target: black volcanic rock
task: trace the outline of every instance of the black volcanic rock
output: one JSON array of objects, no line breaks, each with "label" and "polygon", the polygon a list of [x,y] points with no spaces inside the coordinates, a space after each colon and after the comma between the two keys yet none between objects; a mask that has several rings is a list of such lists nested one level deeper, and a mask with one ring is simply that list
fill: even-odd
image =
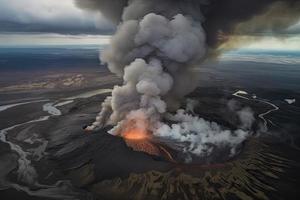
[{"label": "black volcanic rock", "polygon": [[[110,179],[116,177],[126,177],[131,173],[143,173],[151,170],[166,171],[170,169],[170,164],[165,161],[157,159],[154,157],[145,153],[133,151],[130,147],[128,147],[122,138],[111,135],[107,133],[107,128],[96,132],[88,133],[84,133],[74,141],[67,144],[61,148],[56,149],[55,157],[53,158],[58,163],[60,168],[67,170],[79,169],[83,168],[87,165],[93,166],[93,175],[96,180]],[[73,149],[72,145],[79,146]]]}]

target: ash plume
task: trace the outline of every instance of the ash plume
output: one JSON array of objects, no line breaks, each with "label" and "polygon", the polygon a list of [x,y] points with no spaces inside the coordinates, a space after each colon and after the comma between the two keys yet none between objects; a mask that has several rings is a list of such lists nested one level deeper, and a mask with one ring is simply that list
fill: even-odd
[{"label": "ash plume", "polygon": [[[122,20],[115,35],[112,38],[110,46],[102,53],[101,58],[103,62],[108,63],[108,67],[110,71],[122,77],[124,81],[124,85],[115,87],[111,95],[103,105],[103,109],[96,121],[91,128],[108,123],[112,124],[116,124],[126,117],[131,111],[142,109],[155,120],[168,110],[175,110],[179,107],[181,99],[187,94],[193,91],[197,84],[195,75],[188,70],[204,60],[207,50],[205,33],[201,25],[202,17],[201,12],[190,3],[178,1],[176,4],[171,4],[171,1],[163,1],[163,3],[157,3],[160,1],[149,1],[131,1],[122,13]],[[82,2],[83,6],[104,4],[107,9],[108,1],[89,1]],[[114,21],[120,14],[112,12]],[[110,115],[109,122],[103,122],[102,119],[107,119],[106,115]],[[191,13],[196,17],[186,16],[181,13]],[[118,8],[124,4],[120,1]]]},{"label": "ash plume", "polygon": [[[190,115],[179,109],[182,99],[197,87],[197,77],[191,69],[199,66],[209,55],[214,53],[220,45],[228,40],[227,35],[234,34],[238,25],[266,12],[273,4],[280,1],[272,0],[241,0],[237,1],[231,0],[127,0],[77,0],[77,5],[82,8],[101,12],[105,16],[118,25],[117,30],[106,50],[101,53],[101,61],[107,64],[110,71],[123,78],[123,85],[114,87],[112,94],[102,105],[102,109],[93,125],[87,128],[93,130],[109,124],[115,126],[109,133],[121,136],[123,131],[129,128],[138,129],[159,138],[168,138],[174,141],[191,144],[182,150],[199,156],[208,155],[214,150],[211,146],[229,146],[233,155],[236,147],[250,135],[248,129],[254,120],[250,110],[240,110],[239,115],[243,126],[233,131],[225,129],[213,122],[209,122],[196,116]],[[293,12],[277,25],[278,29],[271,29],[276,32],[290,26],[287,22],[294,18],[298,17],[299,13]],[[299,7],[298,1],[292,0],[286,0],[283,4],[294,9]],[[267,22],[266,30],[278,23],[272,14]],[[257,30],[261,30],[261,26],[257,26]],[[175,110],[177,114],[169,114]]]}]

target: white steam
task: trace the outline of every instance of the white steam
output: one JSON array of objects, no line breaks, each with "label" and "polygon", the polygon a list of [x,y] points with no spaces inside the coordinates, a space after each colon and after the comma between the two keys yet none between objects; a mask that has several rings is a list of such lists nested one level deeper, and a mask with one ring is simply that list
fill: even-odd
[{"label": "white steam", "polygon": [[199,156],[207,156],[211,154],[216,148],[225,147],[229,147],[231,150],[231,154],[235,154],[236,147],[244,141],[248,137],[248,132],[244,130],[240,129],[234,131],[223,129],[221,126],[214,122],[210,122],[196,116],[189,115],[182,110],[178,110],[176,114],[168,116],[173,123],[174,124],[170,125],[164,124],[158,129],[154,132],[155,137],[166,138],[176,143],[183,143],[187,144],[183,147],[182,151],[186,153],[190,153]]}]

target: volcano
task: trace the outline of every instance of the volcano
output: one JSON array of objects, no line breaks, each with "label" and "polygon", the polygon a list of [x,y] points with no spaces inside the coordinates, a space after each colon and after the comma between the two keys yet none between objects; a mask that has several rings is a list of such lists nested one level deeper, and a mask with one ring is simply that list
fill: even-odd
[{"label": "volcano", "polygon": [[172,150],[168,147],[164,146],[161,144],[155,141],[151,135],[136,129],[137,130],[130,130],[121,135],[128,147],[130,147],[135,151],[142,152],[159,157],[171,162],[176,162],[173,157],[172,152]]}]

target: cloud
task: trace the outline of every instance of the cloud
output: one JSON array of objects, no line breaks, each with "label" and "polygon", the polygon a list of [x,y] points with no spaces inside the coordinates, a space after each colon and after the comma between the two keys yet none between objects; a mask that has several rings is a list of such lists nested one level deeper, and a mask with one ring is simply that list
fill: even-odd
[{"label": "cloud", "polygon": [[114,30],[114,26],[99,13],[90,13],[77,8],[74,4],[73,0],[54,1],[52,0],[0,0],[1,7],[0,8],[0,32],[39,32],[52,33],[75,34],[111,34]]},{"label": "cloud", "polygon": [[300,20],[298,23],[288,28],[286,31],[287,34],[294,34],[299,35],[300,33]]},{"label": "cloud", "polygon": [[3,33],[5,34],[0,33],[0,46],[21,46],[44,45],[74,45],[72,44],[80,45],[78,44],[87,45],[95,45],[99,46],[101,45],[105,45],[109,43],[111,37],[108,35],[88,35],[84,34],[76,35],[71,35],[51,33],[37,33],[39,34],[25,33],[20,34],[18,33]]}]

